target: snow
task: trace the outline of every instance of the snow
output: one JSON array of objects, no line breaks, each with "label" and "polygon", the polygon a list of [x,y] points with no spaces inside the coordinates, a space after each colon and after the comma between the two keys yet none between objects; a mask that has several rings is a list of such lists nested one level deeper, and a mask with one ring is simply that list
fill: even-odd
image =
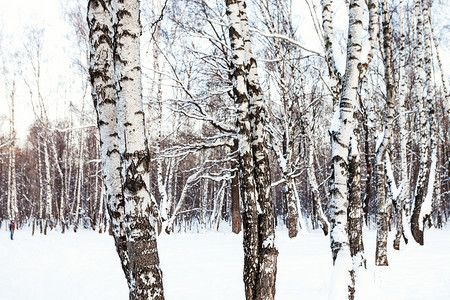
[{"label": "snow", "polygon": [[[335,263],[332,269],[332,273],[330,281],[330,287],[328,290],[328,298],[334,300],[342,300],[347,298],[348,292],[348,287],[351,283],[350,271],[352,270],[352,265],[349,246],[347,245],[341,248],[336,257]],[[336,241],[341,241],[341,239],[335,238]]]},{"label": "snow", "polygon": [[[9,240],[9,233],[3,224],[0,233],[0,299],[20,300],[25,299],[128,299],[128,290],[111,236],[81,229],[76,234],[70,231],[64,235],[54,230],[46,236],[38,234],[32,236],[29,228],[16,231],[14,242]],[[222,232],[208,232],[204,234],[182,233],[159,236],[158,243],[166,300],[210,299],[244,299],[244,285],[242,279],[243,256],[242,235],[234,235],[229,228],[221,225]],[[391,247],[395,232],[391,232],[388,249],[389,267],[374,267],[375,231],[364,231],[364,238],[368,268],[365,283],[360,292],[375,299],[447,299],[450,294],[450,229],[442,230],[431,229],[425,231],[425,247],[411,243],[397,252]],[[320,229],[289,240],[286,230],[277,230],[275,243],[279,251],[276,300],[299,299],[327,299],[332,275],[332,263],[328,237],[324,237]]]}]

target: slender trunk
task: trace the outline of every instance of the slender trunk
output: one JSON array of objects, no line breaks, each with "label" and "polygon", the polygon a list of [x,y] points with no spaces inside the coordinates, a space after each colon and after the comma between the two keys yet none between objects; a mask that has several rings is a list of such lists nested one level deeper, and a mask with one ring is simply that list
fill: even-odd
[{"label": "slender trunk", "polygon": [[411,218],[411,231],[415,241],[421,245],[423,245],[423,220],[420,219],[422,203],[423,203],[426,191],[426,177],[428,173],[428,157],[429,147],[427,135],[428,135],[427,120],[425,113],[424,100],[423,90],[425,75],[423,65],[423,27],[422,16],[420,8],[421,4],[421,0],[416,0],[414,8],[416,23],[415,63],[416,71],[415,89],[418,109],[419,113],[419,148],[420,152],[419,173],[417,179],[414,200],[414,206]]},{"label": "slender trunk", "polygon": [[[84,131],[85,130],[81,129],[80,136],[80,144],[78,160],[78,170],[77,181],[76,198],[74,223],[74,232],[77,232],[78,226],[79,225],[80,211],[82,192],[82,187],[84,180],[84,163],[83,159],[84,149]],[[81,120],[81,124],[83,124],[83,120]],[[84,108],[84,103],[83,106]]]},{"label": "slender trunk", "polygon": [[[329,229],[329,223],[325,215],[324,215],[321,203],[321,197],[319,192],[319,188],[315,174],[314,161],[314,157],[313,153],[314,149],[312,141],[307,138],[308,150],[308,163],[307,172],[308,178],[312,192],[313,196],[313,207],[318,220],[319,220],[321,228],[324,234],[324,235],[328,235]],[[311,135],[308,136],[311,137]]]},{"label": "slender trunk", "polygon": [[[231,204],[232,226],[232,232],[236,234],[240,233],[242,225],[241,216],[241,207],[240,203],[241,201],[239,189],[239,178],[238,163],[232,162],[233,169],[236,169],[233,174],[234,174],[231,181]],[[234,143],[232,150],[233,153],[238,155],[237,150],[238,152],[238,140],[235,138]]]},{"label": "slender trunk", "polygon": [[10,137],[11,143],[9,149],[9,158],[8,181],[8,200],[7,202],[8,216],[10,220],[15,220],[18,224],[17,219],[18,215],[17,198],[16,184],[15,155],[15,110],[15,80],[12,86],[11,97],[11,108],[10,131]]},{"label": "slender trunk", "polygon": [[[280,166],[281,175],[285,182],[283,189],[283,198],[285,202],[287,211],[286,216],[286,226],[288,230],[288,234],[290,238],[296,237],[298,233],[299,210],[296,201],[295,193],[294,188],[294,180],[292,177],[292,171],[290,153],[286,149],[286,138],[282,141],[284,146],[280,146],[277,142],[273,142],[273,146],[278,162],[279,168]],[[302,230],[306,229],[302,227]]]},{"label": "slender trunk", "polygon": [[52,145],[52,151],[55,159],[55,163],[56,169],[59,175],[61,184],[60,198],[59,217],[62,233],[66,232],[65,231],[65,217],[64,217],[66,194],[64,178],[64,174],[60,165],[56,148],[56,144],[55,144],[54,140],[51,145]]},{"label": "slender trunk", "polygon": [[[98,207],[99,191],[99,175],[98,164],[95,164],[94,173],[95,178],[94,185],[94,200],[91,208],[90,217],[91,224],[92,230],[96,231],[97,217],[99,209]],[[96,148],[98,148],[97,146],[96,144]]]},{"label": "slender trunk", "polygon": [[166,225],[165,230],[168,235],[172,230],[173,225],[179,212],[183,205],[184,205],[188,190],[198,177],[200,174],[201,170],[200,170],[195,173],[191,174],[187,179],[184,186],[179,200]]},{"label": "slender trunk", "polygon": [[[42,177],[43,176],[39,175],[39,202],[39,208],[38,219],[41,235],[43,232],[42,224],[43,216],[43,207],[44,209],[43,200],[43,182]],[[42,138],[39,134],[38,139],[38,174],[42,174],[42,168],[41,149],[41,138]]]},{"label": "slender trunk", "polygon": [[422,243],[424,238],[423,237],[424,225],[427,220],[429,220],[432,212],[432,205],[435,187],[438,158],[437,151],[438,147],[437,130],[435,111],[435,96],[433,86],[431,82],[432,74],[432,63],[431,59],[432,55],[431,50],[430,25],[428,21],[429,17],[429,12],[428,1],[422,0],[422,13],[424,20],[424,56],[425,74],[427,79],[425,85],[426,101],[428,116],[428,124],[429,132],[428,137],[430,145],[431,159],[427,188],[427,192],[422,205],[419,218],[419,226],[422,226]]},{"label": "slender trunk", "polygon": [[331,87],[333,103],[333,107],[335,107],[339,104],[339,100],[341,88],[341,75],[338,70],[336,64],[334,56],[333,45],[334,36],[333,29],[333,9],[332,11],[333,0],[321,0],[322,10],[322,26],[324,38],[325,45],[326,61],[328,66],[329,76],[331,80]]},{"label": "slender trunk", "polygon": [[211,213],[210,223],[210,227],[211,229],[219,227],[218,226],[219,221],[220,223],[221,213],[224,197],[225,192],[225,187],[227,183],[227,181],[223,181],[223,182],[220,187],[216,194],[216,196],[213,202],[213,209]]},{"label": "slender trunk", "polygon": [[366,182],[365,186],[364,201],[363,210],[364,214],[364,218],[366,226],[369,226],[369,214],[370,202],[373,197],[372,176],[372,169],[370,145],[370,138],[371,134],[370,132],[368,116],[366,114],[366,119],[363,126],[364,130],[364,149],[366,169],[366,176],[365,180]]},{"label": "slender trunk", "polygon": [[331,230],[330,235],[332,256],[335,276],[340,276],[339,284],[335,283],[331,288],[330,295],[337,299],[342,299],[346,298],[353,299],[355,291],[354,280],[354,272],[352,265],[347,228],[348,186],[347,188],[349,147],[354,125],[353,124],[354,110],[356,106],[356,92],[358,84],[359,72],[358,68],[361,58],[362,36],[363,0],[354,0],[350,2],[349,15],[349,25],[347,47],[347,58],[345,75],[339,104],[335,106],[335,112],[330,130],[331,140],[331,157],[332,169],[330,193],[331,197],[330,209],[331,213]]},{"label": "slender trunk", "polygon": [[394,104],[394,88],[391,45],[391,34],[388,4],[386,0],[382,1],[382,13],[383,19],[382,24],[385,73],[386,95],[386,100],[387,112],[384,123],[384,131],[379,138],[378,145],[376,152],[376,182],[378,206],[377,215],[377,228],[376,251],[376,257],[375,264],[378,266],[388,266],[387,251],[388,223],[388,204],[386,198],[386,183],[385,162],[388,150],[390,149],[393,124]]},{"label": "slender trunk", "polygon": [[201,231],[204,232],[206,231],[207,215],[208,192],[208,182],[205,178],[205,180],[203,180],[203,187],[201,195],[200,206],[200,221]]},{"label": "slender trunk", "polygon": [[[156,98],[158,110],[157,123],[157,129],[156,152],[159,153],[161,149],[162,133],[162,121],[163,117],[162,106],[162,75],[160,71],[158,55],[158,51],[156,47],[153,49],[154,53],[153,57],[154,59],[154,67],[157,72],[157,93]],[[158,190],[160,197],[160,208],[162,221],[168,220],[170,212],[169,213],[170,208],[167,190],[167,184],[168,180],[164,181],[163,172],[163,159],[157,159],[157,176]],[[155,43],[157,43],[160,28],[158,24],[157,32],[156,30],[155,35]]]},{"label": "slender trunk", "polygon": [[300,199],[295,181],[294,177],[293,179],[292,177],[292,184],[295,198],[298,214],[298,218],[302,233],[307,233],[307,226],[305,220],[303,216],[301,202],[300,204]]},{"label": "slender trunk", "polygon": [[52,221],[53,220],[52,201],[53,195],[51,187],[50,165],[49,155],[48,150],[47,140],[46,140],[44,141],[43,142],[44,158],[45,168],[45,179],[46,201],[46,220],[44,230],[44,234],[48,233],[47,232],[47,226],[51,226],[50,227],[51,230],[53,226]]},{"label": "slender trunk", "polygon": [[102,184],[100,195],[99,204],[98,218],[97,218],[99,226],[99,233],[103,233],[104,231],[102,220],[103,220],[104,202],[104,197],[106,193],[105,186],[106,185]]},{"label": "slender trunk", "polygon": [[[65,203],[65,206],[69,204],[71,184],[72,168],[73,164],[72,163],[72,146],[71,148],[72,143],[71,132],[69,131],[66,136],[67,146],[65,151],[64,168],[66,170],[65,177],[65,183],[64,181],[65,189],[65,198],[67,201],[67,203]],[[64,233],[68,227],[71,219],[69,216],[69,220],[65,220],[65,222],[64,226],[62,230]],[[72,118],[70,113],[70,117],[69,126],[70,127],[72,123]],[[65,213],[66,208],[59,210],[63,213]]]},{"label": "slender trunk", "polygon": [[400,20],[400,51],[399,55],[400,59],[399,66],[399,90],[398,94],[400,139],[401,169],[401,182],[400,191],[396,205],[397,222],[396,227],[396,236],[393,245],[394,249],[399,250],[400,248],[400,241],[404,231],[403,218],[403,207],[404,203],[409,197],[409,180],[407,162],[407,144],[406,121],[406,108],[405,104],[406,88],[406,81],[407,79],[405,70],[406,66],[405,41],[404,8],[403,0],[400,0],[399,10]]}]

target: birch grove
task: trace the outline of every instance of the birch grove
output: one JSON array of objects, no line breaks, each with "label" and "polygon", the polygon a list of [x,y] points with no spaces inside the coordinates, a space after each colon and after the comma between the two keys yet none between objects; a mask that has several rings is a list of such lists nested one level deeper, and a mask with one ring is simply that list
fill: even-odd
[{"label": "birch grove", "polygon": [[[413,244],[425,245],[428,228],[445,228],[450,213],[449,144],[448,30],[442,16],[447,4],[441,1],[311,0],[302,1],[272,0],[178,1],[91,0],[86,4],[77,0],[63,8],[71,47],[65,51],[71,62],[66,74],[54,74],[50,62],[54,45],[47,40],[48,32],[39,26],[27,28],[20,46],[9,35],[0,36],[2,105],[0,109],[0,190],[0,226],[14,218],[18,231],[30,225],[32,234],[89,230],[112,235],[131,299],[164,299],[166,289],[159,258],[158,235],[171,239],[180,232],[233,232],[243,241],[243,289],[246,299],[277,299],[277,263],[284,253],[278,253],[276,238],[287,236],[289,242],[302,244],[304,235],[329,235],[333,269],[328,292],[330,299],[365,299],[372,265],[381,273]],[[34,116],[24,134],[21,125],[25,107]],[[363,245],[368,231],[376,247]],[[403,251],[390,258],[392,249]]]}]

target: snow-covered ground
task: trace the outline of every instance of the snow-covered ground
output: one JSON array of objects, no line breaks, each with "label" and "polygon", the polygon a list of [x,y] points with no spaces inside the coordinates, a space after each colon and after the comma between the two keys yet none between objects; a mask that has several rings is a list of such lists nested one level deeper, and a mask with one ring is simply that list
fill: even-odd
[{"label": "snow-covered ground", "polygon": [[[69,232],[63,235],[56,231],[51,232],[46,236],[37,234],[33,237],[29,228],[16,231],[14,242],[9,240],[9,234],[3,226],[0,232],[0,299],[21,300],[58,299],[128,299],[128,292],[111,236],[81,229],[78,233]],[[158,241],[166,299],[171,300],[206,299],[226,299],[235,300],[244,299],[244,288],[242,280],[243,253],[242,248],[242,236],[226,232],[211,232],[203,234],[187,233],[161,236]],[[376,290],[370,293],[374,299],[450,299],[450,230],[442,230],[429,230],[425,232],[426,246],[410,246],[398,251],[389,248],[388,255],[390,266],[386,268],[375,268],[373,264],[374,259],[375,231],[365,232],[365,244],[370,278]],[[276,299],[327,299],[331,275],[331,257],[328,237],[323,237],[320,231],[315,231],[292,240],[287,237],[287,231],[278,231],[276,240],[279,251]]]}]

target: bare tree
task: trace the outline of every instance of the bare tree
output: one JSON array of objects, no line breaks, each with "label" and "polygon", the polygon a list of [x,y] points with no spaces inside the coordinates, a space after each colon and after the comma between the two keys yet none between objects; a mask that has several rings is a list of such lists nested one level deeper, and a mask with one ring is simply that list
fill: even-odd
[{"label": "bare tree", "polygon": [[[139,39],[141,34],[139,1],[119,1],[105,2],[89,1],[89,22],[91,30],[90,39],[93,49],[98,51],[91,54],[91,78],[93,84],[97,83],[99,91],[93,88],[98,107],[107,105],[108,112],[113,119],[113,113],[116,109],[117,125],[117,132],[111,119],[102,120],[99,113],[99,125],[106,121],[111,130],[117,133],[119,145],[114,152],[120,152],[121,178],[124,204],[123,219],[126,230],[126,250],[129,260],[126,265],[122,264],[129,272],[130,299],[141,299],[146,298],[163,299],[162,273],[159,267],[159,260],[157,248],[155,227],[156,223],[152,210],[153,206],[149,186],[149,165],[150,159],[147,139],[145,131],[142,95]],[[103,164],[105,166],[109,158],[106,152],[102,150]],[[107,87],[110,92],[108,99],[98,92],[103,91]],[[111,174],[116,185],[118,180],[116,175]],[[117,156],[114,156],[115,160],[110,166],[117,164]],[[112,143],[107,143],[109,147],[117,147]],[[99,40],[102,51],[97,48]],[[114,71],[110,68],[113,61]],[[97,101],[100,95],[103,101]],[[115,208],[121,211],[123,206]],[[105,172],[112,172],[109,167]],[[100,64],[95,68],[96,63]]]},{"label": "bare tree", "polygon": [[273,211],[270,194],[270,167],[268,162],[267,143],[265,130],[266,115],[263,97],[257,73],[256,61],[252,54],[245,0],[226,0],[227,14],[230,20],[229,34],[233,56],[233,91],[238,113],[237,119],[238,137],[240,153],[239,152],[241,194],[243,205],[244,249],[244,273],[245,293],[247,299],[273,299],[275,295],[275,287],[277,259],[278,252],[274,244],[275,235],[274,228]]},{"label": "bare tree", "polygon": [[341,272],[335,275],[345,279],[345,286],[334,286],[331,293],[338,299],[348,298],[353,299],[355,291],[355,275],[352,266],[348,235],[347,234],[347,223],[348,189],[347,185],[348,167],[349,147],[351,140],[356,138],[352,133],[353,129],[354,115],[354,111],[356,104],[356,91],[358,83],[359,73],[358,66],[361,60],[362,34],[363,1],[357,0],[350,1],[349,12],[349,21],[347,47],[347,58],[346,69],[339,103],[336,106],[332,124],[330,129],[331,141],[331,150],[332,173],[330,193],[331,193],[331,202],[330,206],[331,214],[331,230],[330,234],[332,255],[334,268],[334,272]]}]

